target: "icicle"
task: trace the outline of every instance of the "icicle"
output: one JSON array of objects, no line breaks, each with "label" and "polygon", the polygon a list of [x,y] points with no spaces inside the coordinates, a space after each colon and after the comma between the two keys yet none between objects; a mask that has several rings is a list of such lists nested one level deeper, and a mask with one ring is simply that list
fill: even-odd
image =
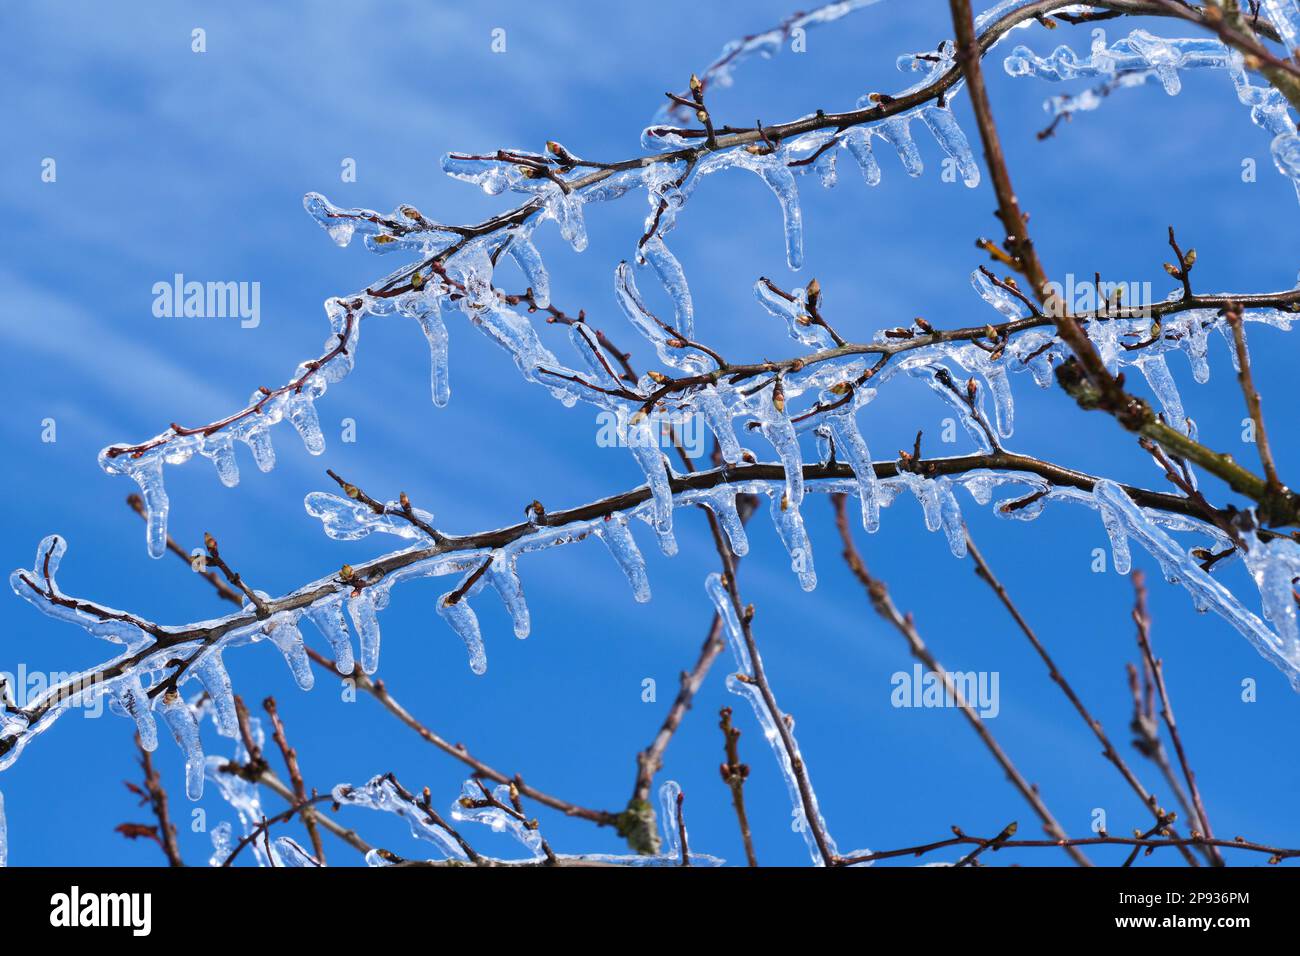
[{"label": "icicle", "polygon": [[439,597],[436,607],[437,612],[465,643],[471,671],[477,675],[485,674],[487,667],[487,661],[478,620],[467,599],[463,596],[453,603],[448,601],[456,592],[452,590]]},{"label": "icicle", "polygon": [[[240,437],[248,446],[253,455],[255,463],[260,471],[267,473],[274,469],[275,461],[275,453],[270,437],[270,429],[268,424],[258,423],[245,431]],[[262,395],[256,392],[251,401],[255,403]]]},{"label": "icicle", "polygon": [[355,666],[350,637],[343,612],[343,605],[341,601],[335,601],[315,606],[306,610],[305,615],[317,628],[329,644],[335,657],[335,667],[338,673],[348,677],[352,674]]},{"label": "icicle", "polygon": [[200,446],[200,454],[212,461],[221,482],[226,488],[232,488],[239,484],[239,472],[233,448],[233,440],[229,433],[222,431],[206,437]]},{"label": "icicle", "polygon": [[935,480],[940,504],[940,518],[952,555],[957,558],[963,558],[967,555],[966,531],[959,504],[953,492],[950,480],[944,476]]},{"label": "icicle", "polygon": [[796,430],[784,408],[784,398],[777,399],[777,390],[782,387],[779,380],[764,398],[758,425],[759,431],[775,450],[785,471],[787,503],[797,509],[801,504],[804,496],[803,463]]},{"label": "icicle", "polygon": [[815,589],[817,580],[814,568],[811,545],[797,506],[788,500],[788,494],[778,496],[774,494],[770,496],[771,506],[770,510],[774,525],[791,558],[791,569],[795,572],[804,591],[811,591]]},{"label": "icicle", "polygon": [[492,561],[487,573],[492,584],[500,596],[512,620],[515,637],[522,639],[530,634],[530,614],[523,595],[521,583],[517,571],[517,562],[515,556],[504,551],[498,550],[492,553]]},{"label": "icicle", "polygon": [[864,530],[872,534],[879,529],[880,494],[879,486],[868,447],[857,426],[854,402],[847,409],[841,413],[828,415],[828,424],[834,438],[836,455],[842,456],[852,469],[857,482]]},{"label": "icicle", "polygon": [[918,149],[911,135],[908,118],[894,116],[883,121],[877,125],[878,134],[895,148],[907,174],[913,178],[918,177],[923,173],[924,165]]},{"label": "icicle", "polygon": [[146,752],[154,752],[158,743],[156,724],[150,705],[150,701],[137,674],[130,674],[118,682],[115,691],[116,698],[123,711],[135,721],[141,746]]},{"label": "icicle", "polygon": [[782,213],[788,265],[790,269],[797,270],[802,267],[804,258],[803,243],[802,215],[797,186],[793,175],[783,159],[762,163],[757,170],[777,198]]},{"label": "icicle", "polygon": [[325,441],[320,427],[319,418],[311,396],[299,393],[294,395],[287,403],[288,417],[302,439],[308,452],[313,455],[320,455],[325,450]]},{"label": "icicle", "polygon": [[358,595],[347,599],[348,610],[358,639],[361,665],[363,672],[369,675],[375,673],[378,667],[380,646],[380,631],[375,607],[368,590],[364,590]]},{"label": "icicle", "polygon": [[653,501],[653,525],[663,545],[665,536],[671,534],[673,519],[673,506],[672,493],[666,461],[658,445],[657,429],[653,427],[649,416],[638,412],[628,422],[625,432],[625,441],[646,477]]},{"label": "icicle", "polygon": [[520,269],[528,286],[532,291],[534,301],[538,308],[545,309],[550,303],[550,283],[549,276],[538,250],[524,230],[516,229],[509,231],[510,239],[505,249]]},{"label": "icicle", "polygon": [[845,131],[841,138],[841,143],[854,157],[861,169],[863,177],[868,186],[877,186],[882,179],[880,166],[876,160],[870,144],[871,134],[869,128],[858,126]]},{"label": "icicle", "polygon": [[431,387],[433,404],[438,407],[444,407],[449,403],[450,393],[448,363],[448,335],[446,327],[440,316],[434,310],[420,314],[418,320],[429,345],[431,361]]},{"label": "icicle", "polygon": [[682,267],[674,255],[669,251],[660,234],[654,233],[639,247],[638,260],[649,264],[658,276],[673,303],[675,319],[673,325],[687,339],[694,337],[694,315],[692,298]]},{"label": "icicle", "polygon": [[197,801],[203,796],[205,760],[201,745],[199,730],[192,708],[174,691],[168,691],[164,696],[161,710],[165,721],[171,730],[177,744],[185,755],[186,793],[190,800]]},{"label": "icicle", "polygon": [[980,170],[964,132],[958,124],[950,108],[932,105],[921,109],[920,115],[947,156],[954,161],[961,175],[962,181],[968,188],[976,188],[980,182]]},{"label": "icicle", "polygon": [[900,471],[898,477],[915,496],[923,511],[926,529],[931,532],[938,531],[943,525],[942,508],[938,488],[934,480],[928,479],[909,471]]},{"label": "icicle", "polygon": [[647,603],[651,597],[645,561],[631,533],[626,516],[620,512],[614,512],[594,527],[594,532],[605,544],[627,578],[632,588],[635,600],[639,603]]},{"label": "icicle", "polygon": [[748,541],[736,502],[736,489],[728,484],[723,484],[712,491],[707,500],[708,505],[727,535],[732,553],[738,557],[748,554]]},{"label": "icicle", "polygon": [[195,673],[213,703],[214,721],[219,734],[232,739],[237,737],[239,733],[238,720],[233,695],[232,683],[222,661],[221,648],[215,647],[203,655],[194,667]]},{"label": "icicle", "polygon": [[314,676],[301,634],[294,617],[286,617],[266,626],[267,637],[281,652],[298,686],[305,691],[311,690],[314,685]]},{"label": "icicle", "polygon": [[716,386],[708,385],[696,393],[695,408],[704,415],[709,428],[715,434],[724,461],[729,464],[737,464],[743,459],[742,451],[735,434],[732,415],[724,403]]},{"label": "icicle", "polygon": [[1154,394],[1160,402],[1169,425],[1185,434],[1189,433],[1190,428],[1176,384],[1169,370],[1162,354],[1144,355],[1135,363],[1143,373]]},{"label": "icicle", "polygon": [[993,398],[997,431],[1002,438],[1011,438],[1014,433],[1014,398],[1010,385],[1004,359],[997,361],[986,361],[981,364],[980,371]]},{"label": "icicle", "polygon": [[745,674],[752,673],[752,663],[741,625],[737,616],[734,603],[721,575],[715,572],[706,577],[705,588],[723,624],[723,628],[738,669]]},{"label": "icicle", "polygon": [[147,457],[124,466],[121,472],[133,478],[138,484],[146,511],[146,534],[148,555],[153,558],[160,558],[166,553],[167,523],[169,503],[163,480],[163,462],[160,455],[153,453]]}]

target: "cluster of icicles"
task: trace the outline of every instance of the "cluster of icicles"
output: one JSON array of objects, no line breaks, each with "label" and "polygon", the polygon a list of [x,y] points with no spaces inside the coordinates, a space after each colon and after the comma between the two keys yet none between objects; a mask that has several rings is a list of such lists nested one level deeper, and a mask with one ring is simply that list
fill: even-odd
[{"label": "cluster of icicles", "polygon": [[[217,788],[221,798],[236,812],[241,836],[230,821],[219,822],[210,833],[214,851],[208,863],[215,868],[228,864],[242,841],[257,865],[264,867],[312,868],[324,865],[292,837],[281,836],[273,840],[248,839],[260,831],[266,816],[259,785],[224,769],[230,762],[229,758],[211,755],[202,763],[200,773]],[[429,862],[450,861],[469,864],[470,860],[458,840],[403,794],[387,775],[379,775],[362,785],[338,784],[331,793],[337,804],[389,813],[404,819],[414,839],[433,844],[439,856]],[[513,864],[540,863],[546,860],[540,830],[531,829],[515,816],[493,806],[470,806],[465,803],[484,803],[483,794],[475,780],[465,780],[460,797],[452,803],[448,815],[455,823],[474,823],[511,837],[523,847],[524,856],[505,860],[479,855],[484,862]],[[660,788],[661,851],[654,854],[632,855],[592,854],[556,855],[560,862],[583,862],[630,866],[681,866],[680,822],[677,798],[681,787],[674,781],[666,781]],[[688,849],[691,866],[720,866],[726,861]],[[215,710],[206,699],[189,707],[196,725]],[[259,748],[264,742],[264,731],[258,718],[249,717],[250,736]],[[366,863],[374,868],[392,865],[381,851],[372,849],[366,855]],[[249,755],[241,736],[236,738],[233,760],[238,764],[248,763]],[[510,806],[509,788],[503,785],[495,788],[492,795],[502,805]]]},{"label": "cluster of icicles", "polygon": [[[525,177],[516,163],[448,156],[445,170],[494,194],[508,189],[533,196],[538,212],[518,226],[468,241],[405,206],[387,217],[333,206],[313,193],[305,206],[341,246],[359,231],[374,252],[405,250],[427,257],[459,246],[444,262],[445,277],[431,277],[418,289],[388,298],[365,295],[327,301],[329,361],[302,363],[293,377],[302,387],[272,396],[254,393],[259,409],[208,435],[163,432],[144,453],[101,453],[102,467],[138,481],[148,512],[147,542],[155,557],[165,549],[167,504],[162,466],[184,462],[196,452],[213,461],[224,484],[237,483],[234,441],[246,443],[262,471],[274,466],[270,428],[287,416],[313,454],[324,449],[313,401],[348,372],[356,358],[361,315],[393,313],[417,320],[430,345],[434,403],[449,401],[446,315],[461,314],[511,354],[522,375],[569,406],[582,399],[615,413],[623,440],[645,473],[651,498],[628,512],[564,526],[542,525],[501,549],[432,554],[358,590],[327,577],[291,595],[319,594],[310,604],[257,621],[240,612],[222,620],[240,624],[208,647],[193,642],[146,653],[152,640],[121,614],[108,621],[42,597],[66,546],[56,535],[42,541],[33,571],[14,572],[13,590],[47,614],[70,621],[124,649],[113,664],[146,652],[140,661],[109,680],[86,683],[95,670],[53,690],[26,711],[3,711],[0,740],[9,738],[0,771],[12,764],[26,743],[87,695],[110,693],[114,710],[135,720],[146,747],[157,744],[156,711],[187,755],[187,793],[196,799],[203,786],[204,762],[193,710],[176,695],[149,695],[178,653],[204,651],[184,680],[196,679],[211,698],[215,724],[223,735],[236,737],[233,698],[221,655],[232,646],[269,641],[283,655],[301,688],[314,680],[298,626],[304,616],[323,633],[345,675],[356,660],[367,673],[379,667],[379,617],[393,585],[411,578],[461,573],[461,585],[438,598],[436,611],[465,643],[472,671],[483,673],[487,657],[472,602],[490,585],[504,601],[520,638],[530,626],[517,569],[518,555],[591,536],[602,540],[625,573],[639,602],[650,599],[645,564],[631,532],[630,518],[646,521],[666,554],[674,554],[673,513],[679,506],[704,504],[717,514],[737,555],[748,549],[734,497],[742,491],[768,496],[772,519],[804,589],[816,587],[812,551],[799,510],[806,491],[843,491],[858,497],[865,529],[877,529],[881,510],[905,490],[921,502],[928,530],[943,530],[955,556],[966,552],[957,485],[984,505],[1002,483],[1046,493],[1030,506],[998,512],[1021,520],[1035,517],[1050,500],[1076,500],[1100,511],[1120,570],[1128,570],[1128,542],[1135,539],[1158,559],[1168,579],[1189,589],[1199,609],[1218,612],[1300,688],[1300,641],[1289,581],[1300,572],[1300,544],[1282,539],[1252,545],[1244,558],[1260,590],[1269,627],[1199,566],[1169,532],[1196,532],[1227,548],[1217,529],[1188,518],[1140,509],[1113,483],[1101,480],[1092,493],[1050,486],[1032,474],[979,472],[931,479],[907,472],[879,481],[856,415],[900,371],[924,380],[949,404],[981,450],[992,450],[978,419],[941,379],[949,365],[982,378],[974,409],[984,422],[984,394],[992,395],[997,433],[1012,435],[1014,408],[1007,373],[1028,369],[1039,385],[1050,385],[1052,364],[1066,355],[1048,328],[1020,333],[997,361],[972,343],[933,343],[905,352],[846,404],[796,423],[784,406],[805,393],[833,403],[832,388],[863,373],[870,355],[843,354],[783,375],[784,402],[776,402],[770,383],[720,381],[671,396],[667,415],[703,415],[730,464],[743,460],[733,421],[741,417],[773,448],[785,471],[785,481],[752,481],[672,494],[669,465],[637,401],[601,390],[624,386],[601,359],[593,332],[580,322],[569,329],[582,369],[568,369],[545,347],[529,317],[507,305],[491,281],[498,256],[508,255],[524,273],[539,307],[549,302],[549,277],[530,235],[540,221],[553,220],[576,250],[586,246],[582,206],[643,188],[656,226],[636,254],[657,277],[673,302],[672,334],[650,314],[637,288],[632,265],[621,263],[614,274],[618,301],[633,327],[653,345],[662,364],[684,374],[708,373],[716,367],[707,355],[672,343],[694,335],[694,313],[684,271],[663,240],[700,177],[732,165],[756,173],[771,187],[781,206],[791,267],[802,261],[802,228],[794,173],[814,172],[829,186],[838,149],[848,150],[871,185],[880,179],[870,139],[884,139],[914,176],[922,169],[909,124],[919,119],[974,186],[979,171],[948,107],[931,104],[872,125],[848,130],[812,164],[791,168],[789,161],[816,152],[832,134],[823,131],[791,139],[766,156],[739,148],[706,154],[688,172],[682,159],[655,162],[564,191],[549,179]],[[1149,319],[1095,320],[1086,328],[1109,366],[1137,365],[1174,425],[1192,431],[1165,359],[1170,350],[1186,352],[1197,382],[1208,379],[1208,330],[1223,325],[1212,312],[1190,311],[1166,319],[1157,342],[1133,352],[1120,345],[1149,333]],[[435,545],[416,527],[342,497],[315,492],[306,505],[333,538],[357,538],[375,531],[396,534],[436,553]],[[802,323],[807,301],[799,289],[788,300],[760,281],[755,294],[800,345],[817,350],[832,346],[824,329]],[[854,470],[855,480],[804,482],[800,433],[808,431]],[[976,272],[971,279],[982,298],[1009,319],[1022,318],[1020,302]],[[951,44],[935,55],[903,57],[899,65],[924,72],[926,84],[951,66]],[[1288,329],[1293,316],[1273,310],[1248,310],[1245,319]],[[677,149],[683,143],[653,126],[644,139],[660,148]],[[643,396],[657,385],[648,376],[637,385]],[[374,221],[386,218],[403,226],[397,231]],[[473,574],[490,557],[486,574]]]},{"label": "cluster of icicles", "polygon": [[[1165,39],[1140,29],[1108,46],[1103,28],[1094,29],[1089,55],[1083,59],[1067,46],[1058,46],[1048,57],[1040,57],[1025,46],[1016,47],[1004,63],[1007,73],[1015,77],[1032,76],[1057,82],[1083,78],[1101,79],[1104,85],[1075,94],[1052,97],[1045,105],[1051,115],[1068,117],[1076,112],[1096,110],[1110,91],[1158,81],[1169,96],[1178,95],[1182,85],[1180,71],[1198,69],[1223,70],[1229,72],[1240,103],[1249,108],[1252,122],[1271,136],[1270,153],[1279,172],[1291,180],[1300,199],[1300,135],[1283,92],[1267,84],[1252,85],[1241,54],[1213,38]],[[1271,21],[1277,25],[1289,49],[1296,49],[1300,39],[1300,16],[1293,0],[1264,0]]]}]

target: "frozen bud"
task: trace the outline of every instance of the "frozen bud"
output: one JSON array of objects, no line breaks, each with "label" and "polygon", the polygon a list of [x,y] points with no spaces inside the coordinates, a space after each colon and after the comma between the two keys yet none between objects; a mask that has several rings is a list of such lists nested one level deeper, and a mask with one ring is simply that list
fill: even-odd
[{"label": "frozen bud", "polygon": [[400,207],[403,215],[412,220],[418,221],[422,221],[424,217],[422,215],[415,207],[408,205],[404,205]]},{"label": "frozen bud", "polygon": [[520,165],[517,167],[522,177],[531,179],[538,177],[538,171],[532,167],[524,165]]},{"label": "frozen bud", "polygon": [[814,277],[806,287],[806,295],[809,302],[815,303],[819,297],[820,293],[820,282]]},{"label": "frozen bud", "polygon": [[772,400],[774,408],[779,412],[784,413],[786,405],[783,385],[781,380],[778,376],[774,382]]},{"label": "frozen bud", "polygon": [[556,142],[548,140],[546,144],[547,151],[558,157],[562,157],[565,152],[562,146]]},{"label": "frozen bud", "polygon": [[394,237],[388,234],[378,234],[373,237],[374,244],[386,244],[394,241]]},{"label": "frozen bud", "polygon": [[789,507],[789,497],[788,493],[783,493],[780,504],[781,511],[786,512]]},{"label": "frozen bud", "polygon": [[696,74],[692,73],[689,83],[691,91],[694,93],[700,93],[703,89],[703,83]]},{"label": "frozen bud", "polygon": [[929,322],[922,317],[917,316],[914,320],[914,324],[924,332],[928,334],[933,333],[933,328]]},{"label": "frozen bud", "polygon": [[1178,278],[1181,276],[1180,270],[1173,264],[1167,262],[1163,264],[1163,266],[1166,272],[1173,277]]},{"label": "frozen bud", "polygon": [[699,121],[703,123],[708,121],[708,115],[707,111],[702,108],[696,111],[696,116]]},{"label": "frozen bud", "polygon": [[668,377],[657,371],[652,370],[647,372],[647,375],[654,381],[659,384],[663,384],[669,381]]},{"label": "frozen bud", "polygon": [[402,491],[399,496],[399,502],[401,507],[405,510],[409,510],[411,506],[410,503],[409,498],[406,492]]},{"label": "frozen bud", "polygon": [[796,323],[801,326],[810,326],[813,321],[810,316],[804,314],[795,319]]},{"label": "frozen bud", "polygon": [[206,532],[204,534],[204,542],[205,546],[210,553],[215,554],[217,551],[217,541],[210,533]]},{"label": "frozen bud", "polygon": [[990,325],[986,324],[985,329],[986,337],[992,341],[996,342],[998,339],[997,331]]},{"label": "frozen bud", "polygon": [[410,282],[412,288],[417,291],[423,288],[427,280],[421,273],[417,271],[411,275]]},{"label": "frozen bud", "polygon": [[355,499],[359,497],[360,493],[360,489],[356,486],[345,482],[342,487],[348,497]]},{"label": "frozen bud", "polygon": [[350,564],[344,564],[341,568],[339,576],[344,581],[351,581],[354,577],[355,573],[354,570]]},{"label": "frozen bud", "polygon": [[1184,270],[1189,270],[1195,264],[1197,256],[1195,248],[1191,248],[1183,257],[1182,263]]},{"label": "frozen bud", "polygon": [[830,386],[829,390],[832,394],[841,395],[846,395],[852,392],[853,387],[850,382],[844,381],[846,382],[840,382]]},{"label": "frozen bud", "polygon": [[978,387],[975,378],[971,377],[966,384],[966,393],[969,401],[973,402],[976,396]]}]

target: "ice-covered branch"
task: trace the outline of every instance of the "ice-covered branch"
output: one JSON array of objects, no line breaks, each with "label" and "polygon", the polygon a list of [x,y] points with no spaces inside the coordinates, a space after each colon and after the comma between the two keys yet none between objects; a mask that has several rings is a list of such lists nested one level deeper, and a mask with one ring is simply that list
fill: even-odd
[{"label": "ice-covered branch", "polygon": [[[99,459],[106,472],[129,476],[138,482],[149,515],[148,552],[158,558],[165,548],[167,504],[163,466],[188,461],[196,452],[213,461],[227,486],[238,481],[233,442],[247,443],[260,469],[267,470],[275,463],[269,429],[287,416],[313,454],[324,448],[313,401],[347,373],[355,359],[361,317],[395,312],[417,320],[428,341],[433,365],[432,396],[440,406],[448,400],[446,313],[460,313],[513,353],[525,377],[536,378],[538,366],[555,364],[527,320],[500,306],[491,278],[499,257],[508,255],[528,278],[533,306],[549,307],[549,278],[531,236],[539,221],[552,219],[577,250],[586,247],[581,207],[644,189],[652,210],[637,249],[637,261],[652,267],[675,301],[675,328],[692,338],[693,310],[683,270],[663,240],[701,177],[729,166],[750,170],[765,180],[781,203],[791,266],[802,260],[802,230],[794,175],[816,173],[826,185],[834,181],[834,158],[840,147],[851,153],[869,184],[879,181],[879,168],[869,145],[875,135],[894,147],[910,174],[920,174],[920,159],[908,127],[918,118],[958,164],[967,186],[978,182],[978,169],[947,104],[962,83],[949,43],[938,52],[904,57],[899,65],[923,72],[921,81],[896,95],[870,94],[856,109],[835,114],[821,110],[790,122],[746,128],[721,127],[703,143],[705,131],[651,128],[646,140],[663,151],[611,163],[581,159],[556,142],[544,154],[505,149],[486,156],[449,155],[443,164],[450,175],[475,183],[494,195],[508,189],[528,196],[522,205],[477,224],[460,226],[437,223],[407,204],[387,215],[364,209],[341,209],[312,193],[306,207],[341,245],[360,232],[374,251],[416,251],[422,258],[358,293],[326,301],[332,331],[324,355],[300,365],[286,386],[259,389],[245,409],[201,427],[174,426],[144,443],[109,445]],[[1039,0],[1029,3],[1004,3],[979,19],[978,47],[985,54],[1012,29],[1073,5],[1064,0]],[[1148,4],[1119,0],[1099,5],[1124,12],[1151,12]],[[569,401],[566,390],[556,387],[556,396]]]},{"label": "ice-covered branch", "polygon": [[[313,582],[277,599],[262,595],[262,605],[198,624],[170,627],[62,593],[55,578],[66,544],[55,535],[41,543],[34,570],[17,570],[10,579],[16,592],[48,615],[76,624],[123,649],[117,657],[55,686],[25,708],[7,711],[0,740],[0,768],[10,766],[24,746],[70,707],[109,693],[116,711],[133,718],[147,747],[156,745],[155,711],[160,712],[187,756],[189,794],[195,798],[202,789],[202,755],[196,730],[175,690],[180,683],[196,677],[212,699],[217,726],[228,736],[238,733],[231,686],[220,656],[231,647],[270,641],[285,658],[301,688],[313,685],[299,626],[302,617],[313,622],[333,647],[341,673],[352,671],[353,649],[348,617],[359,645],[362,670],[370,674],[378,665],[380,612],[392,587],[414,579],[451,574],[467,575],[460,586],[439,599],[435,609],[466,644],[472,670],[486,668],[486,653],[471,601],[490,582],[514,618],[516,634],[527,634],[527,611],[517,570],[519,556],[591,537],[601,539],[626,575],[638,600],[650,599],[644,561],[627,522],[634,517],[656,526],[661,510],[650,487],[642,487],[558,513],[533,509],[525,523],[433,542],[407,522],[396,523],[352,499],[314,493],[307,502],[334,538],[358,538],[379,530],[416,541],[415,545]],[[1282,633],[1274,634],[1203,570],[1164,529],[1198,532],[1219,545],[1224,537],[1185,497],[1119,485],[1036,459],[1001,451],[995,454],[873,463],[866,481],[840,461],[801,465],[796,475],[780,464],[728,466],[667,478],[670,508],[703,505],[714,512],[738,555],[748,548],[736,508],[737,493],[767,496],[776,530],[789,551],[793,570],[807,589],[815,586],[811,544],[789,493],[792,483],[808,491],[872,494],[878,507],[886,507],[907,491],[921,502],[928,530],[944,530],[954,554],[966,553],[956,486],[964,486],[978,504],[988,504],[995,488],[1008,483],[1030,488],[1032,495],[1003,500],[996,513],[1021,520],[1034,518],[1049,500],[1074,500],[1100,510],[1116,549],[1117,567],[1127,571],[1127,537],[1134,536],[1165,564],[1168,576],[1191,589],[1199,604],[1220,612],[1294,680],[1300,669],[1294,609],[1288,619],[1270,584],[1263,586],[1267,611]],[[1295,542],[1279,539],[1253,546],[1247,562],[1291,561]]]}]

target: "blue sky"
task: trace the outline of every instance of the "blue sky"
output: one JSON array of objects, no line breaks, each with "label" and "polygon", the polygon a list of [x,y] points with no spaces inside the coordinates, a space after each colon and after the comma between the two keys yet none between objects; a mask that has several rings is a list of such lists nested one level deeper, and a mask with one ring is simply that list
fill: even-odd
[{"label": "blue sky", "polygon": [[[44,534],[67,536],[62,588],[169,624],[219,615],[226,609],[176,561],[147,558],[141,521],[122,504],[132,485],[99,471],[99,448],[228,414],[258,385],[278,386],[328,333],[320,302],[386,274],[392,260],[334,247],[300,207],[305,191],[384,211],[406,201],[441,222],[476,222],[506,205],[439,172],[443,152],[542,147],[547,138],[602,160],[632,156],[664,93],[710,62],[726,39],[773,25],[789,12],[780,2],[638,4],[600,13],[590,4],[137,4],[50,2],[6,4],[0,38],[7,148],[0,152],[0,213],[11,223],[0,273],[8,497],[3,553],[9,567],[26,566]],[[410,321],[368,318],[356,370],[319,402],[328,450],[313,459],[287,427],[276,430],[277,469],[263,476],[243,457],[241,485],[227,491],[202,459],[168,471],[172,534],[191,547],[209,530],[253,586],[275,595],[387,547],[385,541],[331,542],[299,504],[332,467],[381,499],[403,490],[457,534],[514,522],[533,498],[555,510],[640,484],[630,454],[597,447],[592,408],[565,409],[520,379],[508,357],[464,323],[451,325],[452,403],[440,410],[428,401],[427,349]],[[709,626],[704,578],[717,563],[701,516],[679,514],[680,556],[665,560],[643,536],[655,599],[638,606],[603,548],[587,543],[524,560],[534,635],[516,642],[501,608],[478,601],[491,666],[477,678],[432,605],[444,582],[408,584],[383,614],[382,675],[395,695],[437,732],[536,786],[588,806],[620,810],[631,792],[637,751],[649,742]],[[1049,271],[1149,283],[1164,296],[1167,225],[1197,251],[1201,287],[1235,292],[1290,288],[1296,281],[1297,201],[1223,75],[1187,76],[1176,99],[1154,86],[1121,92],[1041,143],[1042,101],[1060,89],[1003,75],[1000,54],[989,61],[990,86],[1013,175]],[[950,825],[992,834],[1015,818],[1027,837],[1038,825],[956,712],[891,708],[889,675],[912,666],[900,637],[875,616],[842,564],[827,502],[815,495],[805,506],[821,584],[803,594],[764,515],[755,519],[741,581],[778,699],[792,715],[826,817],[841,847],[890,848],[944,837]],[[699,336],[738,361],[789,356],[793,345],[750,292],[759,274],[788,287],[818,277],[831,321],[852,340],[921,315],[940,328],[993,320],[966,277],[983,259],[973,240],[995,232],[992,190],[941,182],[937,146],[919,134],[927,171],[915,180],[882,153],[883,183],[870,190],[846,163],[834,191],[802,181],[807,266],[796,276],[786,268],[777,205],[755,176],[709,176],[682,214],[672,242],[692,284]],[[1001,711],[991,728],[1070,833],[1084,835],[1098,807],[1118,834],[1147,818],[987,590],[923,525],[915,501],[902,498],[860,547],[948,667],[1000,672]],[[1285,680],[1216,617],[1202,616],[1138,554],[1152,584],[1153,632],[1210,816],[1218,832],[1295,846],[1300,829],[1289,810],[1300,776],[1282,744],[1298,703]],[[1094,712],[1127,750],[1125,662],[1135,659],[1128,578],[1089,569],[1106,536],[1094,512],[1059,504],[1033,523],[1006,522],[962,499],[972,534]],[[136,777],[129,722],[70,714],[2,776],[13,864],[156,864],[157,848],[112,833],[118,822],[148,819],[120,783]],[[808,51],[744,64],[733,87],[710,94],[715,115],[740,126],[851,106],[862,93],[908,86],[893,60],[950,35],[945,3],[886,2],[808,35]],[[399,726],[368,698],[345,704],[329,678],[304,695],[264,644],[228,655],[237,690],[251,703],[275,694],[311,786],[360,781],[388,770],[450,804],[466,769]],[[639,196],[588,208],[589,249],[575,255],[548,224],[537,231],[557,304],[633,346],[612,294],[613,266],[632,252],[645,208]],[[1017,376],[1016,450],[1154,487],[1164,479],[1113,423]],[[661,778],[681,781],[695,848],[744,860],[719,765],[718,707],[741,703],[725,692],[720,661],[669,751]],[[105,646],[13,599],[0,603],[0,670],[72,671],[105,658]],[[764,863],[804,863],[782,783],[749,713],[737,708],[758,857]],[[178,272],[194,279],[261,283],[261,323],[154,317],[151,287]],[[1250,459],[1239,433],[1244,414],[1221,340],[1213,341],[1211,383],[1196,387],[1182,359],[1171,363],[1204,440]],[[924,388],[897,379],[860,418],[876,457],[887,457],[949,414]],[[1253,352],[1283,475],[1297,470],[1284,333],[1261,329]],[[191,863],[207,860],[209,836],[191,831],[177,750],[165,741],[157,752]],[[565,852],[618,850],[612,832],[543,812],[550,843]],[[1016,37],[1042,53],[1061,41],[1086,50],[1086,30],[1031,28]],[[399,851],[417,852],[392,823],[351,810],[347,820]],[[234,816],[210,789],[201,804],[210,824]],[[544,327],[544,341],[563,357],[567,336]],[[1240,567],[1223,571],[1256,606]],[[339,441],[342,419],[356,420],[357,442]],[[641,701],[644,678],[658,681],[658,703]],[[341,161],[356,160],[357,182],[340,182]],[[1244,678],[1258,681],[1258,701],[1241,701]],[[206,30],[207,52],[191,52],[193,28]],[[57,161],[57,182],[41,182],[44,158]],[[1258,181],[1242,182],[1242,160],[1258,162]],[[493,29],[506,30],[506,53],[491,52]],[[57,442],[40,441],[45,418],[57,422]],[[974,138],[965,95],[955,111]],[[1159,776],[1131,754],[1150,787]],[[333,861],[359,862],[338,844]]]}]

